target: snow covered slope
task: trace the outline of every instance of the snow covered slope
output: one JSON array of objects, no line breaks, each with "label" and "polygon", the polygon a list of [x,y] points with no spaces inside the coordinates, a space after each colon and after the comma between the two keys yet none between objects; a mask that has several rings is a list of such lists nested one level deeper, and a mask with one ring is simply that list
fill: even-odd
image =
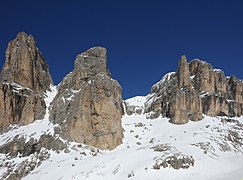
[{"label": "snow covered slope", "polygon": [[[156,180],[176,180],[180,179],[195,180],[203,180],[207,179],[214,180],[242,179],[243,175],[243,117],[239,118],[215,117],[205,117],[201,122],[190,122],[184,125],[176,125],[169,123],[167,118],[159,118],[152,120],[146,119],[145,115],[140,115],[136,114],[130,115],[125,114],[122,119],[122,123],[124,130],[123,144],[111,151],[102,151],[88,146],[75,143],[69,143],[68,150],[59,152],[49,151],[49,158],[44,161],[24,178],[25,180],[60,179],[79,179],[95,180],[99,179],[110,180],[121,180],[128,179],[145,180],[149,179]],[[13,132],[0,137],[1,142],[9,136],[15,136]],[[127,101],[131,106],[134,101],[136,106],[142,105],[133,99]],[[0,155],[0,163],[8,158]],[[25,126],[26,130],[23,130],[23,135],[28,133],[28,126]],[[0,168],[0,176],[7,169]],[[17,156],[13,162],[21,162]],[[51,124],[49,128],[54,128]]]}]

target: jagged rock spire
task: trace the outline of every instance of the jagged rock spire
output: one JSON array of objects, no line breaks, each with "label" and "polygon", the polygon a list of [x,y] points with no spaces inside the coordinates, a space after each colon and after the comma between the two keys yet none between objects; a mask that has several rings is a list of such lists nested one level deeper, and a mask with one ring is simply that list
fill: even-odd
[{"label": "jagged rock spire", "polygon": [[122,89],[118,82],[112,79],[107,66],[107,52],[105,48],[101,47],[94,47],[78,55],[75,61],[74,70],[65,77],[58,87],[58,93],[53,102],[50,112],[50,119],[55,123],[59,124],[61,129],[60,135],[70,140],[91,145],[103,149],[113,149],[122,142],[122,132],[121,119],[123,110],[122,107]]},{"label": "jagged rock spire", "polygon": [[46,105],[44,101],[43,93],[47,90],[49,90],[52,83],[52,79],[49,71],[48,66],[43,57],[41,53],[36,46],[36,43],[32,35],[28,35],[23,32],[19,32],[15,39],[9,42],[6,52],[6,60],[1,72],[0,77],[0,132],[12,124],[26,125],[33,122],[34,120],[43,118],[45,114]]},{"label": "jagged rock spire", "polygon": [[177,69],[178,77],[178,86],[179,90],[180,88],[184,88],[190,90],[191,90],[191,87],[190,76],[188,63],[185,55],[183,55],[179,61],[178,70]]},{"label": "jagged rock spire", "polygon": [[41,93],[46,91],[52,83],[52,79],[49,70],[48,66],[41,53],[36,46],[35,39],[30,34],[29,36],[24,32],[19,32],[15,39],[9,42],[6,52],[6,61],[1,72],[0,78],[0,82],[16,83],[24,87],[28,87],[35,92]]},{"label": "jagged rock spire", "polygon": [[224,72],[218,69],[214,69],[212,65],[204,61],[197,59],[192,60],[188,65],[186,57],[182,56],[179,62],[179,66],[177,72],[171,78],[161,81],[155,85],[153,87],[146,103],[144,112],[147,113],[147,117],[152,118],[156,118],[160,116],[169,117],[171,122],[177,124],[184,124],[190,120],[195,121],[201,120],[203,118],[203,114],[210,116],[242,116],[243,112],[243,85],[242,81],[234,77],[225,77]]}]

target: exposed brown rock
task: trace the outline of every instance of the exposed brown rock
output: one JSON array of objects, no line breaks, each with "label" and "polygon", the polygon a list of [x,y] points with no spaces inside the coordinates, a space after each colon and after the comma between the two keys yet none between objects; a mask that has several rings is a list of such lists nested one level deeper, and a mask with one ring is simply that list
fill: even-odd
[{"label": "exposed brown rock", "polygon": [[193,60],[188,64],[184,55],[180,60],[178,70],[176,73],[172,73],[165,75],[163,79],[151,88],[151,92],[145,103],[145,112],[148,118],[156,118],[161,115],[164,117],[169,117],[171,122],[177,124],[184,124],[190,120],[197,121],[202,119],[202,114],[210,116],[241,116],[243,113],[243,82],[235,77],[225,77],[224,72],[213,68],[209,63],[198,60]]},{"label": "exposed brown rock", "polygon": [[62,136],[74,141],[81,143],[85,143],[102,149],[113,149],[122,142],[122,136],[121,117],[123,112],[122,105],[121,88],[118,82],[110,78],[110,74],[107,66],[106,49],[101,47],[94,47],[83,53],[78,55],[75,61],[75,67],[73,71],[64,78],[58,88],[58,93],[53,102],[51,110],[51,119],[54,123],[58,123],[60,126],[60,132]]},{"label": "exposed brown rock", "polygon": [[206,62],[198,60],[194,60],[190,62],[189,66],[190,72],[190,76],[194,77],[193,80],[193,86],[196,91],[203,92],[203,91],[208,92],[214,92],[215,89],[214,84],[214,77],[215,71],[214,73],[212,65]]},{"label": "exposed brown rock", "polygon": [[34,39],[31,35],[27,36],[24,32],[20,32],[14,40],[9,43],[6,52],[6,61],[1,72],[0,79],[0,132],[6,129],[11,124],[16,124],[25,125],[30,123],[37,119],[41,119],[44,117],[46,105],[45,104],[43,94],[47,89],[48,91],[51,83],[52,85],[52,80],[48,70],[48,66],[45,61],[43,57],[37,47]]},{"label": "exposed brown rock", "polygon": [[1,108],[0,115],[1,118],[0,123],[0,130],[4,130],[5,128],[9,127],[10,124],[13,124],[26,125],[32,122],[36,119],[41,119],[43,118],[45,114],[45,110],[46,106],[42,96],[39,95],[34,93],[30,89],[24,88],[23,87],[16,84],[3,83],[2,85],[2,89],[0,91],[0,110]]},{"label": "exposed brown rock", "polygon": [[182,124],[186,123],[190,120],[195,121],[201,120],[202,118],[202,113],[201,100],[198,95],[197,92],[193,91],[189,92],[188,91],[186,92],[182,90],[177,90],[176,94],[173,96],[172,97],[169,109],[169,117],[171,118],[170,121],[175,124]]},{"label": "exposed brown rock", "polygon": [[6,61],[1,72],[0,78],[0,82],[13,82],[25,87],[29,88],[37,93],[42,93],[49,89],[50,84],[52,84],[52,80],[49,71],[48,66],[43,57],[41,53],[36,46],[36,43],[32,35],[28,36],[26,33],[22,32],[17,35],[15,39],[9,43],[6,52]]},{"label": "exposed brown rock", "polygon": [[141,115],[144,111],[144,103],[146,99],[146,97],[142,96],[136,96],[132,98],[131,98],[128,100],[124,101],[124,108],[127,115],[138,114],[136,115]]},{"label": "exposed brown rock", "polygon": [[178,87],[179,89],[184,88],[189,89],[187,90],[191,90],[191,83],[190,79],[189,68],[187,60],[185,55],[183,55],[180,60],[179,62],[178,71],[177,70],[178,76]]}]

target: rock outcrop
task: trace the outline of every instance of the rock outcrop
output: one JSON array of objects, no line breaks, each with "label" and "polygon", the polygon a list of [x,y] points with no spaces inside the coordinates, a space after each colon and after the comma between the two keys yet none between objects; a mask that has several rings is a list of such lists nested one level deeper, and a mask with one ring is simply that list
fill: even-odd
[{"label": "rock outcrop", "polygon": [[164,76],[161,81],[156,84],[151,88],[151,92],[145,103],[145,112],[148,118],[156,118],[160,116],[169,117],[171,122],[177,124],[182,124],[186,123],[190,120],[196,121],[201,120],[204,114],[210,116],[241,116],[243,113],[243,82],[237,78],[233,77],[225,77],[224,72],[217,69],[213,69],[212,65],[206,62],[198,60],[193,60],[188,64],[185,56],[182,55],[177,72],[169,73]]},{"label": "rock outcrop", "polygon": [[75,61],[75,65],[74,70],[65,77],[58,87],[58,94],[54,99],[52,104],[50,118],[52,122],[60,125],[60,129],[55,132],[60,133],[60,135],[76,142],[83,143],[97,147],[101,149],[113,149],[122,142],[122,136],[121,117],[123,112],[122,105],[121,87],[117,81],[113,80],[107,66],[107,53],[105,48],[99,47],[89,49],[85,52],[78,55]]},{"label": "rock outcrop", "polygon": [[183,55],[180,60],[179,62],[178,71],[177,70],[178,74],[178,89],[184,88],[183,89],[191,90],[192,87],[191,86],[190,76],[188,63],[185,55]]},{"label": "rock outcrop", "polygon": [[139,115],[143,114],[144,110],[144,102],[146,101],[146,97],[141,96],[137,96],[132,98],[131,98],[125,101],[124,102],[124,107],[126,114],[130,115],[135,114]]},{"label": "rock outcrop", "polygon": [[9,43],[6,52],[6,61],[1,72],[0,77],[0,110],[0,132],[4,129],[8,127],[12,124],[16,124],[25,125],[30,123],[37,119],[42,119],[45,114],[46,105],[45,104],[43,95],[45,91],[49,89],[52,82],[48,67],[41,53],[36,46],[36,43],[34,39],[31,35],[29,36],[23,32],[20,32],[14,40]]},{"label": "rock outcrop", "polygon": [[9,42],[6,52],[6,61],[3,67],[0,77],[1,82],[13,82],[30,89],[40,94],[44,92],[50,88],[50,84],[52,84],[52,79],[49,70],[48,66],[41,53],[36,46],[36,43],[32,35],[28,36],[25,32],[20,32],[13,41]]},{"label": "rock outcrop", "polygon": [[[78,55],[75,61],[75,66],[73,71],[65,77],[58,87],[58,93],[49,107],[50,117],[51,122],[59,125],[55,130],[56,135],[61,135],[62,139],[88,144],[103,149],[113,149],[122,142],[122,136],[121,117],[123,113],[121,87],[117,81],[113,80],[107,66],[107,53],[105,48],[100,47],[96,47],[90,49],[83,53]],[[33,37],[21,32],[17,36],[14,40],[9,43],[6,52],[6,61],[0,75],[0,110],[0,132],[7,131],[9,126],[14,124],[25,125],[32,123],[37,119],[43,119],[45,115],[47,106],[44,100],[46,91],[51,90],[52,80],[48,67],[41,53],[36,46],[36,43]]]}]

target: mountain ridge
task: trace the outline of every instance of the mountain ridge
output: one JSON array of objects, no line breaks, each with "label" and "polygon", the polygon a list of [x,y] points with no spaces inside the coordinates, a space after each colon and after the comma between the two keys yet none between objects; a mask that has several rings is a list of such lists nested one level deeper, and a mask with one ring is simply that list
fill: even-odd
[{"label": "mountain ridge", "polygon": [[[195,60],[188,63],[186,57],[182,56],[176,72],[167,74],[151,88],[151,93],[145,97],[139,96],[122,101],[122,89],[119,83],[113,79],[107,65],[107,50],[102,47],[95,47],[77,55],[73,71],[66,75],[58,86],[53,85],[48,66],[39,50],[33,37],[22,32],[17,35],[6,50],[7,58],[0,77],[0,178],[9,180],[28,179],[88,179],[147,179],[165,177],[170,180],[180,177],[187,179],[195,179],[195,175],[203,178],[225,179],[218,171],[224,170],[229,178],[236,177],[233,172],[238,176],[243,168],[242,160],[243,134],[243,118],[238,116],[242,116],[243,82],[234,77],[226,78],[221,70],[214,70],[210,64],[199,60]],[[207,163],[215,165],[215,172],[201,173],[201,169],[208,170]]]}]

